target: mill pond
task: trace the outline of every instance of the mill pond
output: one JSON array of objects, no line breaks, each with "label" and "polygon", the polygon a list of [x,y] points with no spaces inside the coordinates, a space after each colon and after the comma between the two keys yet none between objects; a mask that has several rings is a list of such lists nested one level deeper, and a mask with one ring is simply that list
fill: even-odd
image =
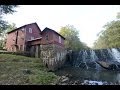
[{"label": "mill pond", "polygon": [[108,49],[92,50],[82,50],[78,52],[70,52],[67,56],[67,60],[64,66],[60,69],[55,72],[57,76],[58,75],[61,76],[65,76],[69,78],[70,79],[63,80],[63,82],[59,84],[68,85],[74,84],[87,85],[120,85],[120,48],[110,48],[112,49]]},{"label": "mill pond", "polygon": [[[78,84],[82,85],[83,82],[84,84],[85,85],[84,81],[85,83],[85,81],[89,81],[91,83],[90,81],[96,82],[91,84],[90,85],[97,85],[95,84],[97,83],[99,85],[111,85],[109,84],[113,85],[117,84],[118,86],[120,83],[120,72],[118,71],[112,71],[104,70],[98,71],[94,69],[88,69],[88,70],[80,68],[74,67],[65,67],[55,72],[57,74],[55,75],[63,76],[67,76],[69,77],[69,81],[62,83],[66,85],[76,84],[74,85]],[[77,82],[79,83],[74,83]],[[102,84],[105,83],[107,84]],[[90,84],[88,84],[86,85],[89,85]]]}]

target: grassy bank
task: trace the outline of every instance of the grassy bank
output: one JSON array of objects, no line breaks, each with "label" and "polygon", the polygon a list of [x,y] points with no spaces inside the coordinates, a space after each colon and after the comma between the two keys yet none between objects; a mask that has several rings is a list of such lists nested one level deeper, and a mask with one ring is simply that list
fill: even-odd
[{"label": "grassy bank", "polygon": [[41,58],[33,58],[22,56],[17,55],[5,54],[0,54],[0,85],[50,85],[54,83],[55,83],[58,78],[59,77],[55,75],[55,74],[51,72],[47,72],[47,70],[43,65],[41,60],[39,59]]}]

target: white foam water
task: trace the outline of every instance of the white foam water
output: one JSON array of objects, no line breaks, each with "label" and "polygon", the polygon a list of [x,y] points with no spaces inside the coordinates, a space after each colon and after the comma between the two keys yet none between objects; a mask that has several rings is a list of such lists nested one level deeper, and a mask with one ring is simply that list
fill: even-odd
[{"label": "white foam water", "polygon": [[120,62],[120,52],[115,48],[110,49],[112,50],[112,55],[116,61]]},{"label": "white foam water", "polygon": [[96,81],[88,80],[84,80],[84,83],[87,83],[89,85],[103,85],[103,82],[101,81]]}]

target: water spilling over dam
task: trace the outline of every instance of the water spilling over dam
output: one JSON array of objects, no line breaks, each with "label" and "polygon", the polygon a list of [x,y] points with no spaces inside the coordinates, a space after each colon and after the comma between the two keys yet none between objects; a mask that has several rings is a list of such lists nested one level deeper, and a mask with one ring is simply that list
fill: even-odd
[{"label": "water spilling over dam", "polygon": [[[78,52],[70,52],[68,55],[67,61],[71,63],[70,64],[74,67],[79,67],[89,69],[89,68],[93,68],[99,70],[101,69],[101,65],[104,64],[104,65],[106,64],[113,65],[108,68],[115,69],[119,70],[120,68],[120,48],[108,48],[110,49],[106,49],[90,50],[82,50]],[[100,63],[97,62],[102,62],[102,64]],[[105,63],[105,64],[103,63],[104,61]]]},{"label": "water spilling over dam", "polygon": [[90,50],[82,50],[77,52],[71,51],[67,54],[67,59],[64,67],[61,69],[57,71],[56,70],[56,74],[61,76],[70,75],[70,80],[74,82],[75,81],[81,80],[79,81],[84,82],[84,80],[93,81],[103,82],[105,81],[114,83],[119,82],[120,85],[120,48],[109,48],[107,49]]}]

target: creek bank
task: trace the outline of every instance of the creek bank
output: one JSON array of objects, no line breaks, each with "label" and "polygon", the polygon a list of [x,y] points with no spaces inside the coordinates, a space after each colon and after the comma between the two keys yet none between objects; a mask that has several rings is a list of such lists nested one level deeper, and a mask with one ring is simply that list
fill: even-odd
[{"label": "creek bank", "polygon": [[70,76],[71,78],[72,76],[71,75],[67,75],[65,76],[60,76],[59,80],[57,81],[55,85],[120,85],[120,82],[114,82],[116,83],[104,81],[98,81],[87,79],[89,80],[84,79],[80,80],[71,80]]}]

